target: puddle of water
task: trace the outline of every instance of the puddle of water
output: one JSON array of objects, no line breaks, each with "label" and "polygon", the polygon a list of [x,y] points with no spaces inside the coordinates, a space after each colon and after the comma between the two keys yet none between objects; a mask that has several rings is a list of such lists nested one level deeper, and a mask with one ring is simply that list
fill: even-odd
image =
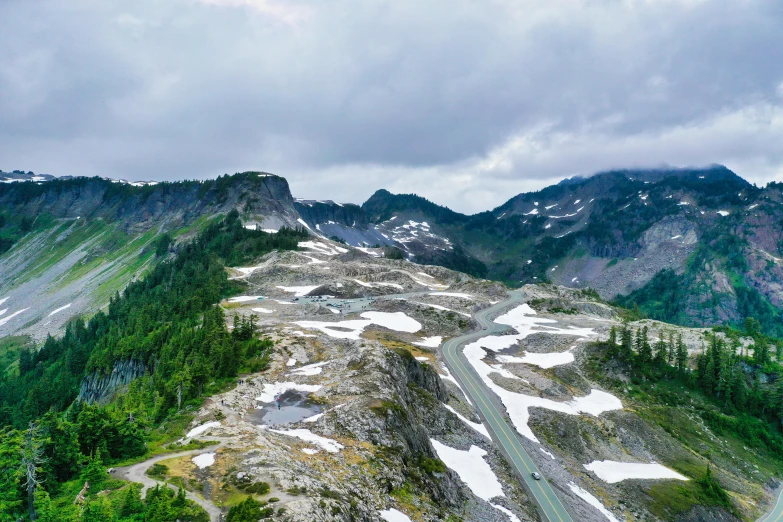
[{"label": "puddle of water", "polygon": [[246,418],[251,423],[258,425],[276,426],[300,421],[319,413],[323,411],[322,407],[311,402],[307,394],[292,390],[288,390],[280,396],[279,403],[279,408],[274,403],[266,405],[261,408],[253,410]]}]

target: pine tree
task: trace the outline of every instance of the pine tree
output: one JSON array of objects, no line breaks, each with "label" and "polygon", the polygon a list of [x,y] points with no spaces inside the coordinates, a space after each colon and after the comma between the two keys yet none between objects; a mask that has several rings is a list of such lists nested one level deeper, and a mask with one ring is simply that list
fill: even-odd
[{"label": "pine tree", "polygon": [[612,325],[610,329],[608,341],[607,342],[610,355],[616,354],[617,350],[617,330],[615,326],[616,325]]},{"label": "pine tree", "polygon": [[655,356],[655,361],[657,365],[662,366],[667,362],[667,355],[668,353],[667,346],[662,333],[661,333],[657,342],[656,341]]},{"label": "pine tree", "polygon": [[24,444],[22,450],[22,468],[25,478],[25,485],[28,498],[28,511],[30,519],[34,521],[37,517],[35,505],[35,494],[41,483],[41,466],[45,462],[43,446],[38,431],[38,427],[35,423],[31,422],[24,438]]},{"label": "pine tree", "polygon": [[677,338],[676,357],[676,362],[677,370],[682,373],[686,372],[688,360],[688,355],[687,348],[683,341],[682,334],[680,333]]},{"label": "pine tree", "polygon": [[632,347],[632,334],[629,326],[627,322],[624,322],[621,331],[621,357],[626,360],[630,360],[632,356],[633,352]]},{"label": "pine tree", "polygon": [[651,362],[652,358],[652,350],[648,338],[648,329],[645,325],[641,330],[640,341],[639,356],[642,367],[646,366]]},{"label": "pine tree", "polygon": [[668,333],[668,349],[667,360],[668,364],[673,365],[676,359],[676,347],[674,339],[674,334],[671,330]]}]

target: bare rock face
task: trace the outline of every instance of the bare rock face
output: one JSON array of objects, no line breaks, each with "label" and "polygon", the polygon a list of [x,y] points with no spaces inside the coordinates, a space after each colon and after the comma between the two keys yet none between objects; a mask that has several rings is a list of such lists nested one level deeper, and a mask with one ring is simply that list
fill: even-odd
[{"label": "bare rock face", "polygon": [[89,403],[103,403],[109,400],[122,388],[135,379],[144,375],[146,368],[142,362],[132,359],[120,361],[116,361],[110,374],[106,374],[95,372],[85,377],[81,385],[79,395],[77,400]]}]

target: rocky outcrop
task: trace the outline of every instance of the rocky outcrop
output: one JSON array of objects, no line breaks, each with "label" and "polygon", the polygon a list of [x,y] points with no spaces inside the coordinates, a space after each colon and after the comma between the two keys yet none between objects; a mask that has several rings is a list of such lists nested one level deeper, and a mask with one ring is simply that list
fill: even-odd
[{"label": "rocky outcrop", "polygon": [[128,360],[116,361],[112,370],[109,374],[94,372],[86,376],[81,384],[78,400],[89,403],[102,403],[107,401],[113,397],[117,391],[145,373],[145,366],[142,362],[132,359],[126,359]]}]

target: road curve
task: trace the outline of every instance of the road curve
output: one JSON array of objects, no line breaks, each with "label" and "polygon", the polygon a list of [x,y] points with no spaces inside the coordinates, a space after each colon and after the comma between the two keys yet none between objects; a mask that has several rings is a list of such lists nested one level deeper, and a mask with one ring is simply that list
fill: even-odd
[{"label": "road curve", "polygon": [[769,512],[759,518],[757,522],[783,522],[783,486],[778,488],[775,503]]},{"label": "road curve", "polygon": [[460,348],[466,343],[471,342],[488,335],[509,330],[509,327],[492,322],[488,317],[511,305],[522,302],[522,296],[516,292],[510,292],[511,297],[507,300],[478,312],[474,316],[482,330],[450,339],[440,347],[445,361],[451,372],[461,385],[479,411],[483,422],[494,440],[518,475],[524,482],[535,500],[544,519],[550,522],[572,522],[572,519],[546,479],[536,480],[532,478],[532,473],[538,469],[518,439],[518,434],[506,419],[505,413],[501,411],[489,395],[490,393],[470,366]]},{"label": "road curve", "polygon": [[[180,490],[176,486],[158,481],[146,475],[147,470],[154,464],[164,460],[181,457],[188,456],[217,451],[222,445],[221,444],[203,449],[198,449],[175,453],[165,454],[156,456],[139,463],[130,466],[115,468],[110,472],[113,477],[133,482],[141,483],[143,485],[142,494],[150,488],[159,485],[163,486],[166,485],[175,491]],[[222,516],[222,510],[210,501],[198,496],[191,492],[186,490],[185,496],[203,508],[209,515],[211,522],[217,522],[221,520]]]}]

